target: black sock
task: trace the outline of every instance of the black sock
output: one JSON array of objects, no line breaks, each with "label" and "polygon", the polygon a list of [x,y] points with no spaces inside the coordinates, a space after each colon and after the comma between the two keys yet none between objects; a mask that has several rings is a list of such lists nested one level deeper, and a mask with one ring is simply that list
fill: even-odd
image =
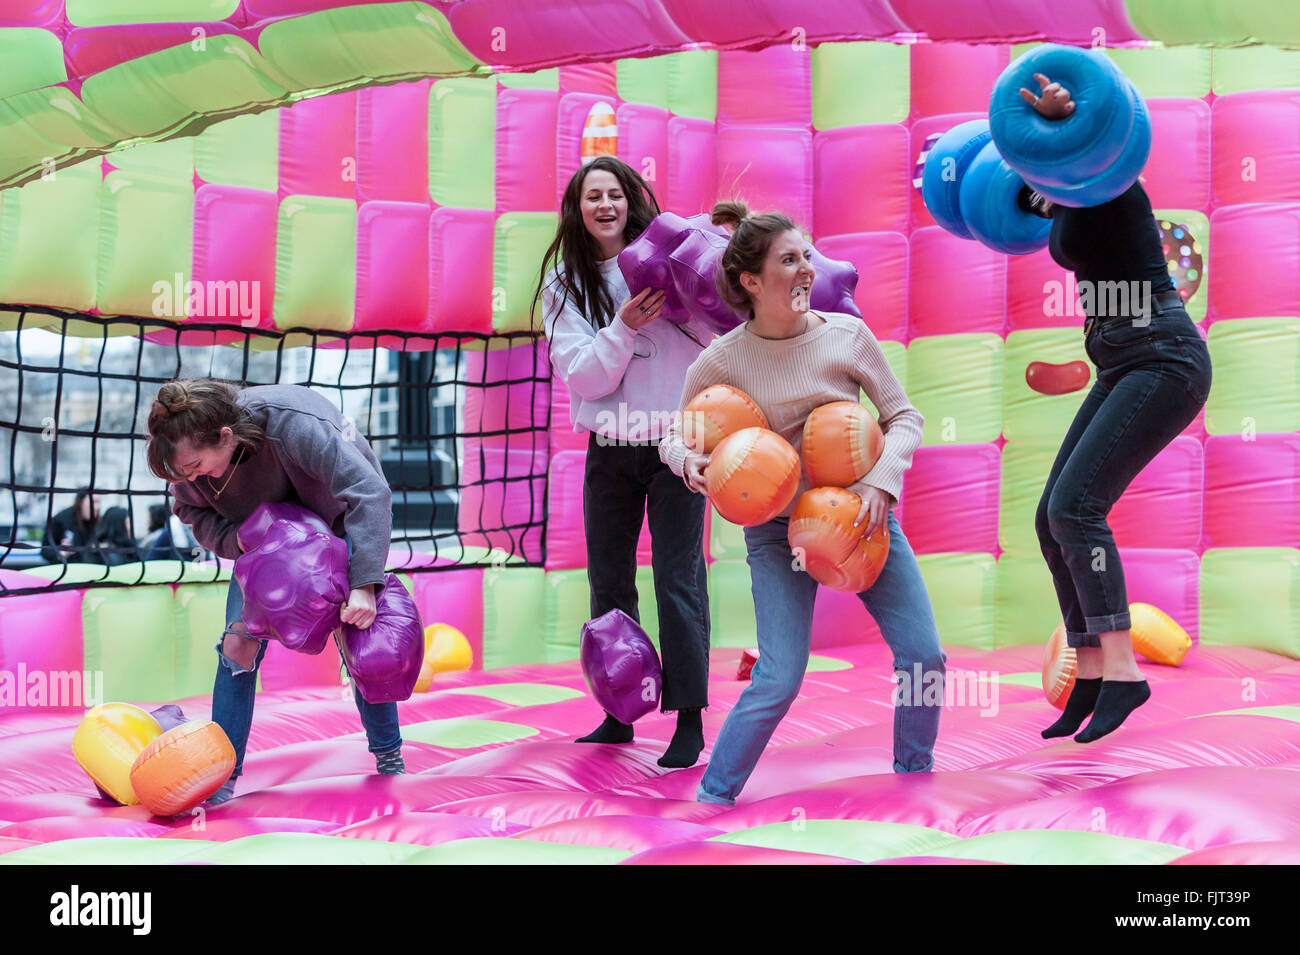
[{"label": "black sock", "polygon": [[1041,732],[1042,737],[1046,739],[1071,735],[1077,731],[1087,716],[1092,713],[1101,689],[1102,678],[1076,679],[1061,717],[1053,724]]},{"label": "black sock", "polygon": [[1150,689],[1146,680],[1136,681],[1103,681],[1094,714],[1087,727],[1074,738],[1078,742],[1086,743],[1100,738],[1117,729],[1132,712],[1150,698]]},{"label": "black sock", "polygon": [[704,745],[701,710],[696,708],[679,710],[677,716],[677,725],[674,735],[666,752],[657,762],[661,766],[667,768],[686,768],[695,764]]},{"label": "black sock", "polygon": [[597,729],[585,737],[580,738],[575,742],[586,743],[627,743],[633,741],[633,727],[629,724],[625,724],[606,714],[604,721]]}]

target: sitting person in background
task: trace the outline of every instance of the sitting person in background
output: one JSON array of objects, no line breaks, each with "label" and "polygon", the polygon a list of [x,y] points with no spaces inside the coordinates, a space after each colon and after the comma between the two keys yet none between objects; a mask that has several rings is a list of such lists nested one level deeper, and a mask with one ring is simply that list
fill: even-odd
[{"label": "sitting person in background", "polygon": [[87,557],[87,561],[112,565],[141,561],[142,557],[133,533],[131,517],[127,508],[119,506],[110,508],[104,512],[95,530],[94,537],[95,551]]},{"label": "sitting person in background", "polygon": [[102,563],[93,552],[93,543],[100,515],[101,499],[100,495],[92,493],[89,487],[78,488],[73,505],[52,516],[47,524],[41,552],[43,558],[50,564],[91,562]]},{"label": "sitting person in background", "polygon": [[165,504],[152,504],[149,509],[149,532],[140,545],[144,561],[161,560],[187,560],[192,555],[190,542],[182,524]]}]

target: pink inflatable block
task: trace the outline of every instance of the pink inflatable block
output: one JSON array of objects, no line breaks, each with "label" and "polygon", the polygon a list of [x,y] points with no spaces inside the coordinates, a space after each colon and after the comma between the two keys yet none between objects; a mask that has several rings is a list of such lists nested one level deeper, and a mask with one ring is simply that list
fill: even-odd
[{"label": "pink inflatable block", "polygon": [[0,837],[0,855],[36,846],[42,844],[36,841],[19,839],[5,837]]},{"label": "pink inflatable block", "polygon": [[719,806],[688,800],[668,800],[638,796],[582,791],[535,790],[484,796],[443,805],[440,811],[500,819],[530,827],[573,821],[589,821],[608,816],[628,816],[670,819],[684,822],[705,823],[720,811]]},{"label": "pink inflatable block", "polygon": [[1300,203],[1280,204],[1253,203],[1218,208],[1211,214],[1208,274],[1232,277],[1232,281],[1209,282],[1208,318],[1212,320],[1231,318],[1299,314],[1300,310]]},{"label": "pink inflatable block", "polygon": [[1006,42],[1026,38],[1049,37],[1060,43],[1088,47],[1103,35],[1108,46],[1127,45],[1145,38],[1134,29],[1123,7],[1104,0],[1084,0],[1067,8],[1032,6],[1015,8],[1018,14],[1013,28],[1006,18],[1008,8],[995,4],[964,6],[958,9],[937,0],[891,0],[889,5],[910,31],[926,34],[933,39],[958,40],[976,43]]},{"label": "pink inflatable block", "polygon": [[445,623],[461,631],[470,643],[475,669],[482,668],[483,618],[482,568],[416,574],[412,576],[415,600],[423,619],[429,623]]},{"label": "pink inflatable block", "polygon": [[51,32],[60,32],[57,28],[62,24],[64,12],[64,0],[6,0],[0,11],[0,27],[52,27]]},{"label": "pink inflatable block", "polygon": [[911,207],[911,225],[913,230],[921,227],[937,225],[923,202],[919,184],[920,170],[916,168],[927,139],[934,134],[942,134],[957,125],[970,120],[987,118],[988,85],[984,89],[983,103],[977,111],[965,113],[949,113],[921,118],[913,122],[910,127],[911,140],[908,155],[908,171],[914,178],[913,188],[909,192]]},{"label": "pink inflatable block", "polygon": [[[252,302],[251,289],[257,289],[258,312],[253,327],[269,327],[274,304],[278,202],[276,194],[242,187],[206,184],[196,190],[194,212],[193,281],[201,283],[234,281],[249,289],[248,302]],[[239,317],[190,317],[190,323],[215,322],[226,324],[240,323]],[[228,340],[237,340],[233,332]]]},{"label": "pink inflatable block", "polygon": [[809,130],[788,127],[728,125],[719,124],[717,136],[718,182],[719,198],[730,198],[733,194],[742,197],[755,212],[779,211],[790,217],[799,228],[808,229],[812,222],[812,138]]},{"label": "pink inflatable block", "polygon": [[[159,835],[160,839],[187,839],[222,842],[268,833],[292,832],[322,834],[336,831],[338,826],[334,822],[286,818],[205,818],[201,829],[193,828],[194,820],[187,820],[187,825],[179,826]],[[208,814],[217,815],[209,809]]]},{"label": "pink inflatable block", "polygon": [[328,640],[323,650],[317,655],[294,652],[271,640],[260,667],[262,689],[267,691],[286,690],[307,686],[321,686],[340,687],[340,672],[341,660],[334,640]]},{"label": "pink inflatable block", "polygon": [[868,326],[877,338],[903,342],[907,336],[907,306],[909,255],[907,238],[899,232],[871,232],[829,236],[818,241],[818,249],[830,259],[849,261],[863,278],[855,288],[854,299]]},{"label": "pink inflatable block", "polygon": [[1249,91],[1216,97],[1212,107],[1211,142],[1213,201],[1216,205],[1300,201],[1300,109],[1300,100],[1291,89]]},{"label": "pink inflatable block", "polygon": [[506,837],[526,831],[526,827],[496,817],[486,818],[458,815],[445,812],[422,812],[416,811],[383,816],[334,830],[333,835],[349,838],[430,846],[465,838],[490,837]]},{"label": "pink inflatable block", "polygon": [[1197,548],[1201,538],[1204,473],[1204,457],[1201,443],[1194,438],[1180,435],[1167,445],[1137,476],[1111,510],[1108,520],[1119,547],[1155,547],[1185,549]]},{"label": "pink inflatable block", "polygon": [[617,108],[616,119],[618,131],[617,155],[635,169],[649,185],[663,204],[662,185],[667,179],[669,166],[667,126],[670,116],[667,110],[654,106],[632,103],[624,103]]},{"label": "pink inflatable block", "polygon": [[[1152,126],[1152,152],[1142,174],[1145,189],[1154,208],[1205,209],[1210,202],[1211,108],[1203,99],[1146,99]],[[1255,190],[1255,201],[1260,201],[1259,193]]]},{"label": "pink inflatable block", "polygon": [[429,309],[430,327],[435,332],[455,331],[488,334],[492,331],[492,279],[495,214],[492,210],[438,208],[430,217],[428,241],[429,255]]},{"label": "pink inflatable block", "polygon": [[909,199],[908,192],[912,170],[907,129],[900,125],[868,125],[837,128],[816,133],[813,142],[814,183],[814,231],[819,243],[825,236],[873,231],[900,232],[908,228]]},{"label": "pink inflatable block", "polygon": [[574,173],[581,167],[581,145],[590,111],[597,103],[603,103],[616,110],[620,102],[615,93],[570,92],[560,96],[557,105],[557,123],[554,135],[556,148],[555,165],[554,204],[549,208],[555,210],[560,207],[564,191]]},{"label": "pink inflatable block", "polygon": [[[55,674],[83,672],[84,660],[81,605],[84,591],[62,591],[46,594],[0,598],[0,672],[9,674],[14,697],[0,706],[0,713],[7,714],[30,710],[28,689],[33,688],[29,675],[40,673],[47,687],[47,695],[43,705],[36,707],[38,711],[48,709],[50,703],[57,702],[48,693],[49,679]],[[5,571],[0,579],[6,587],[16,588],[39,584],[40,578]],[[88,704],[84,687],[80,699],[69,699],[67,705],[79,710]],[[60,681],[59,685],[75,689],[74,685]],[[75,686],[82,686],[80,676]]]},{"label": "pink inflatable block", "polygon": [[1210,436],[1205,442],[1205,542],[1207,547],[1293,546],[1300,540],[1300,498],[1295,491],[1300,485],[1300,434],[1257,434],[1252,442],[1243,441],[1237,436]]},{"label": "pink inflatable block", "polygon": [[834,647],[853,646],[882,640],[878,626],[857,595],[833,590],[827,587],[819,587],[815,601],[812,628],[812,648],[816,650]]},{"label": "pink inflatable block", "polygon": [[674,819],[629,815],[601,815],[538,826],[521,833],[515,838],[563,844],[597,846],[640,852],[659,846],[701,840],[722,834],[722,830]]},{"label": "pink inflatable block", "polygon": [[1199,555],[1192,550],[1121,548],[1120,555],[1123,566],[1127,595],[1130,602],[1145,602],[1157,607],[1177,621],[1187,632],[1194,642],[1198,639],[1199,599]]},{"label": "pink inflatable block", "polygon": [[[1006,256],[1007,270],[1007,300],[1008,332],[1026,329],[1060,327],[1078,328],[1080,336],[1087,317],[1077,294],[1077,285],[1072,274],[1063,269],[1052,259],[1048,250],[1044,249],[1025,255]],[[1054,307],[1058,301],[1064,304],[1061,308]]]},{"label": "pink inflatable block", "polygon": [[[71,741],[75,728],[75,723],[71,726],[42,731],[33,731],[9,736],[0,741],[0,797],[20,796],[46,789],[59,789],[91,795],[95,794],[94,784],[77,763],[71,751]],[[0,812],[0,818],[14,819],[25,818]],[[3,710],[23,713],[19,709],[6,706]],[[62,710],[80,715],[82,710]],[[40,766],[40,774],[33,772],[33,766]]]},{"label": "pink inflatable block", "polygon": [[463,433],[475,435],[484,447],[504,449],[527,449],[538,443],[545,446],[545,434],[531,431],[545,422],[550,398],[549,375],[551,371],[546,350],[529,343],[488,350],[468,350],[464,352],[464,396]]},{"label": "pink inflatable block", "polygon": [[[588,793],[630,786],[658,776],[661,770],[656,761],[661,753],[650,747],[634,746],[576,746],[568,739],[519,742],[510,746],[486,750],[428,771],[425,776],[435,778],[444,775],[455,776],[500,777],[500,781],[512,781],[517,789],[557,789]],[[532,785],[518,785],[521,780]]]},{"label": "pink inflatable block", "polygon": [[856,860],[819,854],[707,841],[692,841],[647,850],[621,861],[619,865],[727,865],[731,866],[758,865],[860,865]]},{"label": "pink inflatable block", "polygon": [[976,45],[941,43],[919,43],[909,46],[911,115],[913,119],[951,113],[985,113],[988,108],[989,93],[998,77],[1010,61],[1009,49],[1003,45]]},{"label": "pink inflatable block", "polygon": [[1006,264],[1008,256],[995,252],[980,243],[953,236],[938,226],[916,229],[911,236],[911,263],[909,277],[909,317],[912,336],[983,332],[1004,333],[1006,309]]},{"label": "pink inflatable block", "polygon": [[603,97],[617,97],[617,66],[613,61],[603,63],[577,63],[559,67],[559,85],[562,93],[577,92],[595,93]]},{"label": "pink inflatable block", "polygon": [[665,189],[656,191],[663,209],[684,216],[710,212],[718,197],[716,126],[713,122],[697,118],[673,116],[667,124],[668,169]]},{"label": "pink inflatable block", "polygon": [[495,547],[533,561],[541,558],[542,523],[544,519],[543,499],[548,454],[544,445],[535,451],[494,448],[484,448],[478,439],[467,439],[464,462],[461,473],[461,497],[458,520],[463,544]]},{"label": "pink inflatable block", "polygon": [[376,201],[364,203],[359,209],[357,228],[357,305],[356,330],[386,330],[432,331],[429,316],[429,208],[422,203]]},{"label": "pink inflatable block", "polygon": [[1190,853],[1166,863],[1170,865],[1300,865],[1300,839],[1292,839],[1219,846]]},{"label": "pink inflatable block", "polygon": [[548,540],[546,570],[567,570],[586,566],[586,550],[583,520],[583,505],[582,494],[586,452],[560,451],[551,457],[548,485]]},{"label": "pink inflatable block", "polygon": [[302,100],[280,111],[279,179],[281,195],[298,194],[352,198],[356,195],[357,171],[357,93],[351,92]]},{"label": "pink inflatable block", "polygon": [[807,43],[872,36],[887,37],[908,28],[886,5],[863,4],[849,0],[835,1],[799,9],[799,32],[795,33],[791,23],[790,6],[782,0],[759,0],[744,6],[744,16],[737,16],[735,7],[703,5],[689,0],[662,0],[661,4],[671,18],[694,38],[721,47],[745,47],[759,41],[793,45],[797,42]]},{"label": "pink inflatable block", "polygon": [[394,142],[426,143],[428,131],[428,101],[432,83],[428,80],[362,89],[358,94],[356,117],[357,169],[356,192],[364,200],[430,203],[427,149],[393,148]]},{"label": "pink inflatable block", "polygon": [[22,839],[45,843],[70,839],[114,836],[133,838],[156,837],[168,831],[168,827],[148,822],[110,817],[96,819],[79,815],[75,816],[55,816],[15,823],[0,827],[0,837]]},{"label": "pink inflatable block", "polygon": [[993,554],[997,547],[998,519],[1000,495],[1000,450],[994,443],[984,444],[924,447],[916,450],[912,467],[905,476],[909,503],[902,528],[915,553],[966,552],[982,551]]},{"label": "pink inflatable block", "polygon": [[871,861],[870,865],[923,865],[927,866],[936,865],[1004,865],[1004,863],[981,860],[935,856],[913,856]]},{"label": "pink inflatable block", "polygon": [[[69,78],[85,78],[125,62],[173,47],[189,45],[195,41],[193,30],[200,25],[206,38],[239,33],[238,29],[230,23],[204,21],[200,23],[141,23],[96,27],[72,27],[63,42]],[[17,25],[7,23],[5,15],[0,12],[0,25]],[[32,0],[17,0],[18,5],[27,6]],[[11,6],[15,0],[9,0],[4,6]],[[62,9],[63,1],[56,5]]]},{"label": "pink inflatable block", "polygon": [[498,92],[496,108],[496,204],[498,213],[556,210],[556,133],[558,94],[554,91],[539,89],[519,89],[503,87]]},{"label": "pink inflatable block", "polygon": [[718,53],[717,95],[717,120],[719,124],[767,124],[792,127],[810,127],[812,122],[811,61],[807,49],[796,49],[793,43],[779,43],[757,51],[724,50]]},{"label": "pink inflatable block", "polygon": [[568,388],[558,376],[553,374],[551,380],[551,422],[549,434],[553,452],[565,450],[585,451],[588,445],[589,437],[588,432],[578,432],[574,430],[571,419],[571,397]]}]

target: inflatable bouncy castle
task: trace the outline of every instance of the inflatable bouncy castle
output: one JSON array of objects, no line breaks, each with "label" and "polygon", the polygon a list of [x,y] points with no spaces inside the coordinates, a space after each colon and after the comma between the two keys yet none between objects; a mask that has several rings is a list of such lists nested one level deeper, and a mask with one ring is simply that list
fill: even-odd
[{"label": "inflatable bouncy castle", "polygon": [[[1008,0],[756,2],[189,0],[0,0],[0,445],[0,792],[0,864],[133,862],[1032,863],[1260,863],[1300,861],[1300,157],[1300,14],[1260,0],[1085,0],[1049,14]],[[793,217],[825,258],[857,269],[853,301],[926,425],[896,512],[920,564],[949,663],[934,774],[892,774],[890,650],[854,595],[820,589],[804,686],[736,807],[694,802],[703,765],[668,773],[654,763],[673,725],[652,712],[629,747],[572,747],[594,712],[579,653],[589,609],[582,503],[586,435],[571,430],[566,387],[553,376],[532,300],[564,186],[584,157],[619,155],[651,184],[664,210],[688,218],[731,196]],[[148,712],[172,702],[205,728],[230,562],[208,559],[48,563],[20,532],[24,508],[44,522],[87,483],[132,511],[165,490],[139,462],[147,404],[163,380],[197,370],[252,383],[309,383],[333,398],[380,451],[394,491],[395,533],[388,568],[409,592],[422,622],[456,629],[468,649],[399,704],[408,775],[372,777],[335,645],[313,656],[271,645],[239,795],[202,815],[155,815],[130,792],[131,761],[164,751]],[[1151,605],[1187,645],[1142,666],[1154,695],[1118,733],[1090,745],[1041,739],[1066,676],[1059,652],[1043,656],[1061,613],[1034,531],[1034,511],[1059,444],[1093,378],[1075,280],[1043,250],[999,251],[945,229],[923,196],[927,157],[950,128],[991,117],[990,93],[1009,63],[1044,41],[1089,50],[1128,77],[1150,120],[1150,154],[1140,169],[1176,287],[1212,354],[1215,380],[1203,413],[1140,474],[1110,514],[1131,601]],[[712,632],[707,744],[746,685],[737,669],[756,636],[742,529],[711,512],[705,540]],[[647,531],[637,557],[642,628],[658,640]],[[115,774],[92,778],[78,731],[112,737],[93,751]],[[79,731],[93,706],[131,703],[128,730],[100,716]],[[404,418],[397,392],[431,394],[434,414]]]}]

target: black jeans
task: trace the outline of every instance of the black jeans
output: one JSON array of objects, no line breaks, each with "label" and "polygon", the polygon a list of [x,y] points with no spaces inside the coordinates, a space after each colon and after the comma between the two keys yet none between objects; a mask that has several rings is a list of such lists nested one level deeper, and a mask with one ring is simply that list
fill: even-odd
[{"label": "black jeans", "polygon": [[702,545],[706,498],[693,492],[659,459],[657,444],[611,444],[591,433],[586,459],[583,496],[591,618],[618,608],[640,623],[636,582],[636,549],[643,518],[648,515],[663,671],[661,710],[666,712],[707,706],[710,629],[706,566]]},{"label": "black jeans", "polygon": [[1146,319],[1116,318],[1104,323],[1090,319],[1084,346],[1097,369],[1096,381],[1078,411],[1055,460],[1036,512],[1036,530],[1042,552],[1051,571],[1070,647],[1098,647],[1100,633],[1130,628],[1127,595],[1122,567],[1107,517],[1111,508],[1139,472],[1193,420],[1209,395],[1212,373],[1208,349],[1184,309],[1176,308]]}]

